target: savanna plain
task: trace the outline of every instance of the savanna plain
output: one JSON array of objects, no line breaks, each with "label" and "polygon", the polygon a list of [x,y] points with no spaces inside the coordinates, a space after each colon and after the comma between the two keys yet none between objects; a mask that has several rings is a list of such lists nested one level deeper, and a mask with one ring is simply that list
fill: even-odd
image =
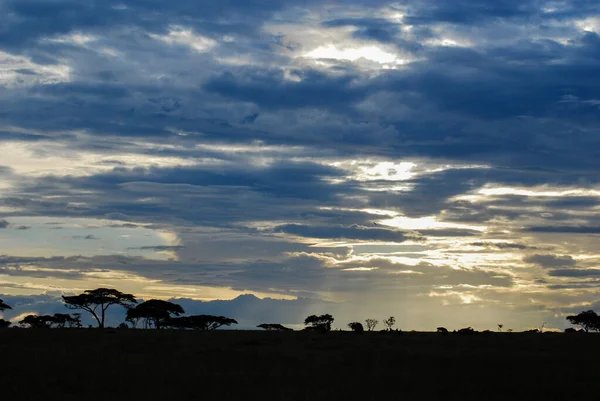
[{"label": "savanna plain", "polygon": [[334,332],[326,333],[237,331],[231,330],[208,332],[172,330],[119,330],[115,329],[41,330],[12,329],[0,331],[0,375],[2,400],[198,400],[207,399],[236,400],[374,400],[383,398],[403,400],[560,400],[593,399],[600,393],[600,335],[579,333],[496,333],[468,336],[410,332]]}]

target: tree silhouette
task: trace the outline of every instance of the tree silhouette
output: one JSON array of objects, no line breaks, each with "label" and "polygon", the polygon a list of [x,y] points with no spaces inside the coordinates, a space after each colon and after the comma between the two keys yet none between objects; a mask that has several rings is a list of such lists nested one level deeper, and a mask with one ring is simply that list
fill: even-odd
[{"label": "tree silhouette", "polygon": [[585,330],[586,334],[590,329],[594,331],[600,331],[600,318],[593,310],[589,310],[580,313],[577,315],[567,316],[566,318],[571,324],[580,326]]},{"label": "tree silhouette", "polygon": [[57,313],[53,315],[28,315],[18,323],[22,326],[26,325],[31,328],[63,328],[67,327],[71,328],[76,327],[81,327],[80,314],[75,314],[73,315]]},{"label": "tree silhouette", "polygon": [[232,324],[239,324],[236,320],[222,316],[202,315],[194,315],[190,316],[178,317],[168,319],[165,325],[173,328],[186,329],[191,329],[203,331],[211,331],[223,326],[229,326]]},{"label": "tree silhouette", "polygon": [[438,333],[444,334],[448,334],[449,332],[447,328],[443,327],[438,327],[437,330]]},{"label": "tree silhouette", "polygon": [[3,312],[8,309],[12,309],[9,305],[5,304],[3,300],[1,298],[0,301],[0,312]]},{"label": "tree silhouette", "polygon": [[73,315],[69,314],[65,314],[55,313],[52,317],[52,324],[56,325],[56,328],[78,328],[82,327],[81,320],[81,315],[78,313],[74,313]]},{"label": "tree silhouette", "polygon": [[48,315],[40,315],[42,316],[34,315],[28,315],[18,322],[22,326],[26,325],[34,329],[49,329],[53,321],[53,317]]},{"label": "tree silhouette", "polygon": [[13,324],[9,321],[2,319],[0,319],[0,329],[4,329],[10,327],[10,325]]},{"label": "tree silhouette", "polygon": [[352,331],[360,333],[364,332],[364,328],[362,324],[359,322],[352,322],[348,324],[348,326]]},{"label": "tree silhouette", "polygon": [[151,323],[157,329],[159,329],[168,322],[172,315],[178,316],[181,314],[185,313],[182,307],[177,304],[162,300],[151,299],[142,303],[133,308],[129,308],[127,311],[127,321],[136,322],[132,325],[136,327],[137,320],[142,319],[146,320],[147,323]]},{"label": "tree silhouette", "polygon": [[305,326],[308,326],[307,329],[318,331],[327,332],[331,331],[331,326],[334,320],[334,318],[329,314],[325,314],[319,316],[315,315],[311,315],[306,318],[304,322]]},{"label": "tree silhouette", "polygon": [[268,324],[264,323],[259,325],[256,327],[269,331],[293,331],[293,329],[289,328],[286,327],[280,324]]},{"label": "tree silhouette", "polygon": [[365,321],[367,328],[368,331],[373,331],[376,326],[377,326],[378,322],[378,320],[372,319],[366,319]]},{"label": "tree silhouette", "polygon": [[83,310],[89,312],[97,322],[99,328],[104,328],[106,311],[111,305],[119,305],[125,307],[130,307],[137,302],[134,295],[123,293],[115,289],[100,288],[93,290],[87,290],[81,294],[73,296],[62,296],[67,308],[77,310]]},{"label": "tree silhouette", "polygon": [[392,316],[387,319],[383,321],[384,325],[386,326],[388,331],[392,331],[392,328],[395,324],[395,318]]}]

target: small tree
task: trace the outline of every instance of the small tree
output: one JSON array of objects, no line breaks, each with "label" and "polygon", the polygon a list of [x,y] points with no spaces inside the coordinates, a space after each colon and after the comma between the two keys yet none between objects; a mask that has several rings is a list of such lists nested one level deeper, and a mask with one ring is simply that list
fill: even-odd
[{"label": "small tree", "polygon": [[502,332],[503,326],[504,328],[503,324],[498,324],[497,327],[498,327],[498,331],[501,332]]},{"label": "small tree", "polygon": [[392,316],[387,319],[383,321],[383,322],[386,327],[388,331],[392,331],[392,328],[395,324],[395,318]]},{"label": "small tree", "polygon": [[1,298],[0,301],[0,312],[3,312],[8,309],[12,309],[9,305],[5,304],[3,300]]},{"label": "small tree", "polygon": [[0,329],[4,329],[10,327],[12,323],[9,321],[2,319],[0,319]]},{"label": "small tree", "polygon": [[372,319],[366,319],[365,321],[367,328],[368,331],[373,331],[377,325],[378,324],[378,320]]},{"label": "small tree", "polygon": [[331,326],[334,320],[334,318],[329,314],[325,314],[319,316],[315,315],[311,315],[306,318],[304,322],[305,326],[308,326],[309,329],[317,331],[327,332],[331,331]]},{"label": "small tree", "polygon": [[[180,305],[166,301],[152,299],[154,300],[149,300],[142,303],[133,308],[129,308],[127,311],[127,321],[136,322],[140,319],[144,319],[147,323],[151,323],[156,329],[160,329],[173,315],[176,316],[185,313],[183,309]],[[133,324],[134,328],[137,324]]]},{"label": "small tree", "polygon": [[259,328],[261,328],[268,331],[293,331],[293,329],[289,328],[286,327],[280,324],[268,324],[264,323],[257,326]]},{"label": "small tree", "polygon": [[568,316],[566,318],[571,324],[580,326],[584,329],[586,333],[590,330],[600,331],[600,318],[593,310],[589,310],[579,313],[578,315]]},{"label": "small tree", "polygon": [[89,312],[97,322],[99,328],[104,328],[106,312],[109,307],[113,305],[119,305],[125,307],[130,307],[137,302],[134,295],[123,293],[115,289],[100,288],[93,290],[87,290],[81,294],[73,296],[62,296],[67,308],[77,310],[83,310]]},{"label": "small tree", "polygon": [[348,326],[352,331],[360,333],[364,332],[364,328],[362,324],[359,322],[352,322],[348,324]]}]

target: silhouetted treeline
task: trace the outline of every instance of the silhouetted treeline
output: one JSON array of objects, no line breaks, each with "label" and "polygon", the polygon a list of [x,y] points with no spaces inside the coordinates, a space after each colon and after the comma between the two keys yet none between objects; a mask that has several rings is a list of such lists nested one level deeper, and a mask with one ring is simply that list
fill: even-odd
[{"label": "silhouetted treeline", "polygon": [[[222,316],[204,315],[181,316],[186,313],[179,304],[162,300],[151,299],[140,303],[133,294],[123,293],[115,289],[99,288],[94,290],[87,290],[78,295],[62,297],[66,307],[73,310],[80,310],[89,313],[101,329],[105,327],[107,309],[116,306],[126,308],[126,321],[120,324],[117,328],[138,328],[138,324],[145,329],[175,329],[209,331],[239,323],[234,319]],[[20,327],[39,329],[64,328],[82,328],[81,313],[66,314],[56,313],[52,315],[26,315],[19,323]],[[572,324],[582,329],[566,328],[565,333],[600,331],[600,316],[591,309],[565,318]],[[305,330],[323,333],[331,332],[334,319],[329,313],[321,315],[310,315],[304,320]],[[359,322],[348,323],[349,330],[359,333],[374,331],[380,321],[370,318],[365,320],[365,325]],[[453,334],[464,335],[491,334],[491,330],[477,331],[470,326],[450,332],[446,327],[438,327],[437,332],[443,335]],[[277,323],[263,323],[256,327],[269,331],[292,331],[294,330]],[[382,321],[386,328],[380,331],[403,333],[398,329],[394,330],[395,318],[392,316]],[[0,313],[13,308],[0,299]],[[0,329],[10,327],[13,323],[0,318]],[[522,333],[542,333],[545,323],[540,328],[527,330]],[[502,333],[504,325],[498,324],[498,331]],[[506,329],[507,334],[513,329]]]}]

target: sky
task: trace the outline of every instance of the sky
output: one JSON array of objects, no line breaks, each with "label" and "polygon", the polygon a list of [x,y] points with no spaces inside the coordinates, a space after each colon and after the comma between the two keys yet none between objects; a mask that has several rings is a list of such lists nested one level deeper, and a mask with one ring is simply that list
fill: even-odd
[{"label": "sky", "polygon": [[[144,298],[177,299],[189,313],[221,313],[238,320],[243,328],[266,322],[299,325],[309,313],[332,313],[340,329],[350,321],[394,316],[400,329],[434,330],[437,326],[526,329],[542,325],[563,330],[566,314],[599,307],[600,149],[600,4],[595,0],[406,0],[401,2],[344,0],[182,0],[175,2],[148,0],[0,0],[0,297],[15,308],[4,315],[12,321],[28,313],[65,312],[59,296],[99,287],[117,288]],[[123,317],[115,309],[113,323]]]}]

